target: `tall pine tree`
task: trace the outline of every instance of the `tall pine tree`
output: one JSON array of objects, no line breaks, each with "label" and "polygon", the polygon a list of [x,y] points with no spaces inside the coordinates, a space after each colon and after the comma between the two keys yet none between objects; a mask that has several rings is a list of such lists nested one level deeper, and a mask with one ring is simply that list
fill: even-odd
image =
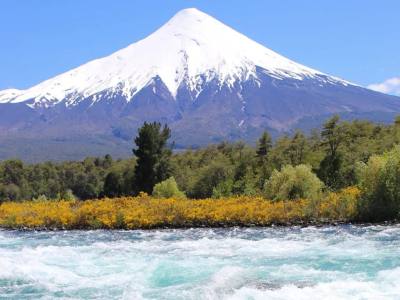
[{"label": "tall pine tree", "polygon": [[137,194],[142,191],[149,194],[152,192],[154,185],[169,178],[172,174],[170,160],[172,153],[171,149],[168,147],[167,142],[171,135],[171,132],[167,125],[161,126],[161,124],[157,122],[149,123],[145,122],[143,126],[139,129],[139,133],[134,141],[137,147],[132,150],[137,159],[137,162],[135,170],[135,176],[134,189]]},{"label": "tall pine tree", "polygon": [[268,162],[268,157],[273,145],[272,144],[272,140],[270,135],[268,131],[264,131],[258,141],[257,146],[256,152],[258,164],[259,166],[258,185],[260,189],[262,189],[264,185],[265,180],[270,176],[271,170],[269,167]]},{"label": "tall pine tree", "polygon": [[261,158],[265,158],[268,154],[272,147],[272,141],[271,137],[268,132],[269,131],[264,131],[262,135],[258,141],[258,143],[256,152],[258,157]]}]

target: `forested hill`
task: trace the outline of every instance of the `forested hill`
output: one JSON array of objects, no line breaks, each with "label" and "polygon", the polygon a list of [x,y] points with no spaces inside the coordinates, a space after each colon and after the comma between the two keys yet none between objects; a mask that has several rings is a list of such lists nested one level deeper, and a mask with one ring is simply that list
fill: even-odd
[{"label": "forested hill", "polygon": [[[272,142],[267,132],[261,136],[257,147],[252,147],[241,142],[216,144],[197,150],[190,150],[172,154],[170,160],[170,175],[174,177],[180,189],[190,198],[200,198],[233,195],[254,195],[263,193],[264,184],[275,169],[280,170],[283,166],[305,164],[311,166],[313,172],[332,190],[356,184],[356,162],[366,162],[374,154],[382,154],[400,142],[400,118],[392,125],[375,124],[367,121],[340,121],[335,117],[326,122],[325,127],[320,131],[314,131],[309,137],[299,131],[292,135],[284,136]],[[114,161],[110,155],[99,158],[89,157],[82,161],[76,161],[56,163],[48,162],[36,164],[26,164],[19,160],[8,160],[0,162],[0,200],[18,200],[45,197],[51,199],[74,196],[80,199],[86,199],[107,196],[135,195],[135,158]]]}]

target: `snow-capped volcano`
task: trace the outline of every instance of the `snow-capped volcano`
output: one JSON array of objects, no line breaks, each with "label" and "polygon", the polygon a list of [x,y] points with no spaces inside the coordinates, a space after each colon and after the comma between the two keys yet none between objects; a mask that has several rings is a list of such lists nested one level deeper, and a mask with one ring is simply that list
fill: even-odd
[{"label": "snow-capped volcano", "polygon": [[[33,106],[40,105],[49,106],[64,101],[66,105],[76,105],[78,101],[106,90],[121,91],[128,102],[138,92],[150,83],[154,78],[159,77],[166,86],[171,95],[176,96],[179,86],[185,83],[191,92],[200,93],[205,83],[215,80],[232,87],[236,81],[244,81],[250,78],[258,79],[256,67],[261,68],[263,72],[277,79],[292,78],[296,79],[315,78],[322,73],[294,62],[253,41],[210,16],[194,8],[179,11],[174,17],[158,30],[146,38],[108,56],[88,63],[44,82],[25,91],[7,90],[0,94],[0,101],[15,103],[34,99]],[[344,83],[344,81],[330,77],[325,77],[333,82]]]},{"label": "snow-capped volcano", "polygon": [[[47,158],[66,159],[109,153],[121,156],[130,154],[130,141],[143,121],[159,121],[170,125],[176,145],[182,147],[197,146],[220,141],[243,139],[253,143],[263,130],[268,129],[275,135],[297,128],[307,128],[317,126],[331,114],[340,114],[348,118],[367,118],[379,121],[387,121],[400,111],[399,98],[375,92],[294,62],[263,46],[197,9],[191,8],[179,12],[160,28],[146,38],[135,43],[106,57],[94,60],[25,90],[8,89],[0,92],[0,159],[11,156]],[[28,151],[14,145],[34,144]]]}]

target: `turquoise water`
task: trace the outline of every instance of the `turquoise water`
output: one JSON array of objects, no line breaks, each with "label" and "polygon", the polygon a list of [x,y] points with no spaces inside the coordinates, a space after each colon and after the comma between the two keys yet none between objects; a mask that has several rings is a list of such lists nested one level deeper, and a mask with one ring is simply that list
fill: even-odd
[{"label": "turquoise water", "polygon": [[340,226],[319,228],[312,227],[234,229],[205,229],[138,231],[94,231],[34,232],[0,231],[0,299],[223,299],[400,299],[400,226]]}]

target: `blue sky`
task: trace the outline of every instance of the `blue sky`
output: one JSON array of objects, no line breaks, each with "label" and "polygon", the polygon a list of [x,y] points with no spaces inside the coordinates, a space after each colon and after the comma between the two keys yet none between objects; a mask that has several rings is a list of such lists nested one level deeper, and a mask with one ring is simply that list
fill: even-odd
[{"label": "blue sky", "polygon": [[[230,1],[216,0],[210,1],[156,0],[150,1],[112,0],[0,0],[0,89],[11,88],[26,88],[95,58],[105,56],[146,36],[158,28],[182,8],[195,7],[215,17],[260,43],[291,59],[324,72],[335,75],[362,85],[379,84],[386,89],[385,81],[389,79],[400,91],[400,0],[327,0],[323,1],[311,0],[274,0]],[[386,92],[396,93],[390,90]]]}]

